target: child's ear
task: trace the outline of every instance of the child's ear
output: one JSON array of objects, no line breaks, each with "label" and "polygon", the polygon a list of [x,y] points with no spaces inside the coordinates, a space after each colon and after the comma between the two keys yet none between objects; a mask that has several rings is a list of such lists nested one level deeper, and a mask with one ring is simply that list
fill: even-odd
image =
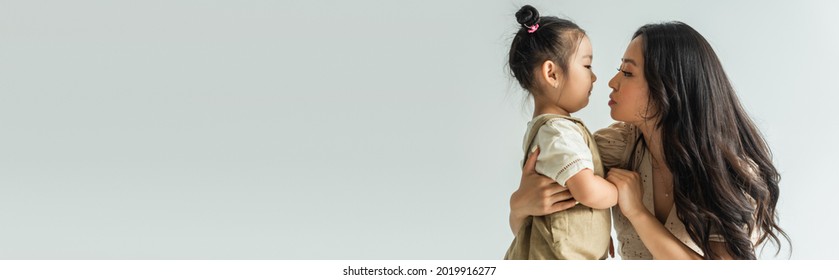
[{"label": "child's ear", "polygon": [[561,76],[562,78],[561,71],[557,64],[550,60],[546,60],[542,65],[541,70],[541,74],[544,80],[550,85],[555,88],[558,88],[561,83]]}]

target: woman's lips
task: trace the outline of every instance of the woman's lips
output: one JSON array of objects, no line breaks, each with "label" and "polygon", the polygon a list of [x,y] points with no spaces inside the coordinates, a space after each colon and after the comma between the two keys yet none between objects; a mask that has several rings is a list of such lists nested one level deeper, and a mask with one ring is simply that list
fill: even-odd
[{"label": "woman's lips", "polygon": [[610,99],[608,103],[609,107],[610,106],[617,104],[614,100]]}]

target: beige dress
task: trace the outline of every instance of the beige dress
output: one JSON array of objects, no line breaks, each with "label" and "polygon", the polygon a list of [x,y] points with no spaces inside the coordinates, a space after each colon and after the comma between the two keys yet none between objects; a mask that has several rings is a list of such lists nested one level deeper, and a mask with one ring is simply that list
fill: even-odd
[{"label": "beige dress", "polygon": [[[602,161],[606,169],[613,167],[623,167],[628,160],[634,144],[640,135],[640,131],[634,126],[620,121],[594,133],[594,138],[598,146]],[[647,249],[631,224],[621,212],[619,206],[614,206],[612,210],[613,222],[617,237],[620,255],[622,259],[652,259],[652,255]],[[639,146],[636,150],[635,159],[641,159],[637,172],[641,175],[643,191],[643,203],[650,212],[654,214],[652,169],[649,155]],[[675,204],[671,209],[664,225],[674,236],[700,255],[704,255],[699,247],[692,240],[688,234],[684,225],[678,218]],[[709,241],[726,242],[721,235],[712,233]]]},{"label": "beige dress", "polygon": [[[532,259],[544,260],[549,259],[604,259],[608,256],[611,222],[609,209],[593,209],[581,204],[567,210],[543,216],[528,216],[519,229],[504,258],[513,260]],[[597,147],[588,130],[579,119],[562,115],[544,114],[536,117],[528,124],[528,129],[523,142],[524,162],[531,151],[531,147],[538,146],[540,150],[536,165],[536,172],[550,177],[563,185],[572,176],[585,169],[590,169],[597,175],[602,177],[604,173]]]}]

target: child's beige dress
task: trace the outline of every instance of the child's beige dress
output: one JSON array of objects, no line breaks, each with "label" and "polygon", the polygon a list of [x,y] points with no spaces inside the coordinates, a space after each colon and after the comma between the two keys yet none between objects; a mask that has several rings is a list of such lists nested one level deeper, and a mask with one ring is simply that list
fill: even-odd
[{"label": "child's beige dress", "polygon": [[[609,209],[593,209],[581,204],[567,210],[544,216],[528,217],[517,233],[504,259],[605,259],[608,255],[608,249],[611,237],[611,221]],[[597,147],[589,131],[579,119],[562,115],[544,114],[536,117],[529,123],[524,142],[525,161],[533,147],[538,145],[540,152],[536,165],[536,171],[553,179],[564,186],[567,180],[584,169],[590,169],[597,175],[603,177],[604,173]]]}]

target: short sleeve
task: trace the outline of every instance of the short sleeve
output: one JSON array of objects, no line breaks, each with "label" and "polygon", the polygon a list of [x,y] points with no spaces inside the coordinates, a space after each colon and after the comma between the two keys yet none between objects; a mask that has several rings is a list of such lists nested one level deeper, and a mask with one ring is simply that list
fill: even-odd
[{"label": "short sleeve", "polygon": [[561,185],[565,185],[568,179],[579,172],[585,169],[594,170],[591,152],[582,134],[584,132],[575,124],[569,120],[561,119],[553,119],[540,128],[534,141],[539,147],[540,151],[535,170],[539,173],[552,178]]},{"label": "short sleeve", "polygon": [[632,144],[628,143],[632,140],[636,128],[629,124],[622,122],[617,122],[594,133],[593,138],[597,145],[603,166],[607,168],[622,166],[626,160],[626,149]]}]

